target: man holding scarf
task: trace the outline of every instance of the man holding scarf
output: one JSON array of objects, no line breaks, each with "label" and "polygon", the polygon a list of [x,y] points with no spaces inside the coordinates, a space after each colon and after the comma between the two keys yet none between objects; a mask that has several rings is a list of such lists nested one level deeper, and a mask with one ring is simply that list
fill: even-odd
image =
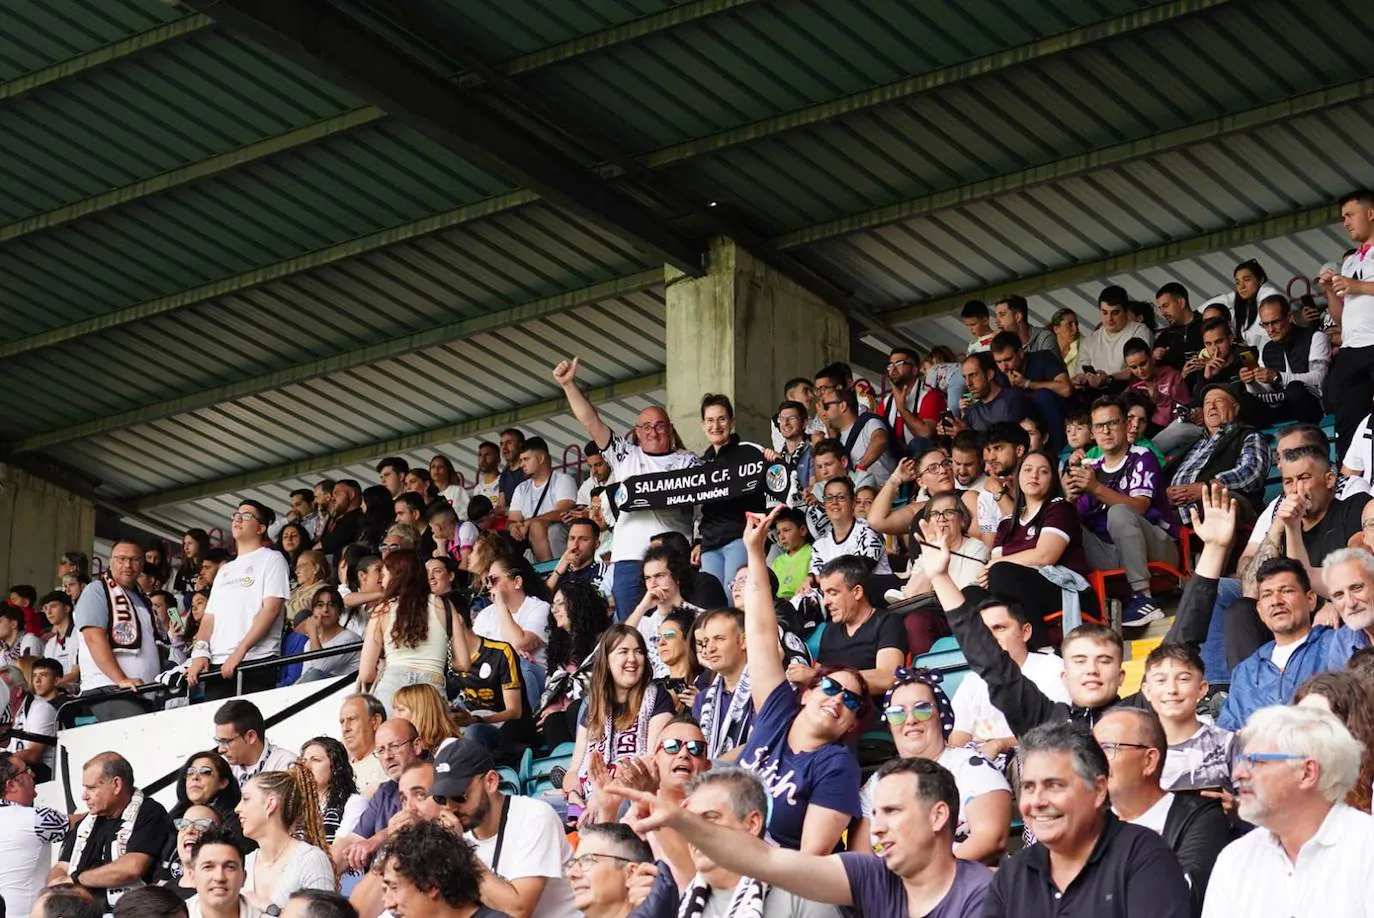
[{"label": "man holding scarf", "polygon": [[151,682],[162,668],[156,641],[155,625],[148,600],[137,587],[136,579],[144,564],[144,552],[137,542],[121,539],[111,549],[109,569],[81,593],[73,612],[73,620],[82,637],[77,659],[81,674],[80,690],[83,694],[98,689],[130,689]]},{"label": "man holding scarf", "polygon": [[150,878],[166,839],[174,833],[171,820],[163,806],[145,795],[136,787],[131,764],[116,752],[104,752],[85,763],[82,775],[82,798],[88,813],[68,834],[59,859],[49,876],[49,884],[71,883],[90,889],[108,912],[128,889],[144,886]]}]

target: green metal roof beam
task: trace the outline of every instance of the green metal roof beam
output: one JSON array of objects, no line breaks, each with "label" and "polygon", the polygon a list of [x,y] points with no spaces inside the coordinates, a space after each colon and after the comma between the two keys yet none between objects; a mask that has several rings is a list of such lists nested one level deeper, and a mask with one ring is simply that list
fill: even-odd
[{"label": "green metal roof beam", "polygon": [[0,84],[0,101],[12,99],[31,91],[66,79],[81,73],[213,26],[213,19],[202,14],[193,14],[92,50],[75,57]]},{"label": "green metal roof beam", "polygon": [[1132,33],[1226,4],[1231,0],[1171,0],[1138,11],[936,70],[692,140],[666,147],[640,157],[640,162],[651,168],[658,168],[800,128],[818,124],[973,78],[998,72],[1032,61],[1049,57],[1106,39]]},{"label": "green metal roof beam", "polygon": [[1009,294],[1031,295],[1104,279],[1113,275],[1135,271],[1180,259],[1197,257],[1222,250],[1334,224],[1340,221],[1339,207],[1333,203],[1279,215],[1261,220],[1054,270],[1037,275],[1024,277],[980,289],[972,289],[880,313],[882,317],[893,323],[909,322],[926,316],[946,314],[958,309],[969,299],[981,299],[989,303]]},{"label": "green metal roof beam", "polygon": [[[498,65],[497,69],[508,77],[560,63],[621,44],[641,39],[754,2],[754,0],[696,0],[627,23],[573,39],[511,59]],[[460,80],[460,85],[480,84],[482,80],[474,75],[466,73]]]},{"label": "green metal roof beam", "polygon": [[161,174],[62,206],[0,227],[0,244],[42,229],[50,229],[83,217],[209,177],[382,119],[386,114],[374,106],[365,106],[271,137],[244,146]]},{"label": "green metal roof beam", "polygon": [[321,267],[517,208],[538,200],[536,192],[515,190],[395,227],[370,234],[210,283],[0,344],[0,359],[55,345],[90,334],[176,311],[215,297],[224,296],[305,271]]},{"label": "green metal roof beam", "polygon": [[1237,133],[1268,127],[1304,115],[1374,96],[1374,78],[1366,78],[1156,134],[1145,138],[1103,148],[977,182],[928,194],[789,232],[772,240],[775,247],[789,249],[883,226],[1077,176]]},{"label": "green metal roof beam", "polygon": [[[421,449],[511,426],[518,426],[568,413],[566,398],[560,397],[477,418],[396,438],[357,446],[292,462],[256,469],[248,472],[147,495],[123,502],[135,512],[166,505],[239,491],[270,483],[314,474],[331,469],[372,460],[383,456]],[[659,372],[591,389],[586,394],[594,404],[646,394],[665,385],[666,373]]]},{"label": "green metal roof beam", "polygon": [[664,282],[663,268],[655,268],[523,303],[511,308],[413,333],[376,344],[146,405],[74,425],[41,433],[10,444],[12,453],[22,453],[218,405],[233,400],[401,356],[495,330],[641,290]]}]

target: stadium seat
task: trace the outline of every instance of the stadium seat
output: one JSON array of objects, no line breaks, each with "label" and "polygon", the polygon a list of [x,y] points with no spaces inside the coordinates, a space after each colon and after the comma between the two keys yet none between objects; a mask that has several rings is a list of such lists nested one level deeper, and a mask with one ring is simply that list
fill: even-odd
[{"label": "stadium seat", "polygon": [[827,626],[827,622],[821,621],[813,630],[806,640],[806,645],[813,661],[817,659],[819,654],[821,639]]}]

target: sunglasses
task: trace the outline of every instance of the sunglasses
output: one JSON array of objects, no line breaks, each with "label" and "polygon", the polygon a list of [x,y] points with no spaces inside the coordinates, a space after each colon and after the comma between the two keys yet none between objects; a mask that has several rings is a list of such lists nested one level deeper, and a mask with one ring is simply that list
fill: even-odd
[{"label": "sunglasses", "polygon": [[662,740],[658,747],[672,756],[676,756],[685,748],[690,756],[697,758],[704,758],[706,753],[706,742],[698,740],[682,740],[674,738]]},{"label": "sunglasses", "polygon": [[886,708],[883,715],[886,721],[895,728],[904,724],[909,717],[918,722],[923,722],[931,719],[934,714],[935,708],[934,703],[927,701],[913,703],[909,708],[898,705],[892,705]]},{"label": "sunglasses", "polygon": [[[187,768],[185,774],[188,776],[210,776],[216,774],[216,769],[209,766],[192,766]],[[220,742],[216,740],[217,745]]]},{"label": "sunglasses", "polygon": [[440,795],[431,793],[428,798],[435,804],[440,807],[446,807],[451,803],[457,806],[462,806],[466,804],[468,797],[466,793],[453,796]]},{"label": "sunglasses", "polygon": [[846,688],[835,680],[829,677],[823,677],[817,687],[828,697],[842,696],[842,704],[852,712],[859,712],[863,705],[863,697],[857,693]]},{"label": "sunglasses", "polygon": [[203,832],[213,828],[216,824],[213,820],[207,819],[201,819],[191,820],[183,818],[178,818],[174,820],[174,825],[177,831],[183,831],[189,828],[194,828],[199,831]]}]

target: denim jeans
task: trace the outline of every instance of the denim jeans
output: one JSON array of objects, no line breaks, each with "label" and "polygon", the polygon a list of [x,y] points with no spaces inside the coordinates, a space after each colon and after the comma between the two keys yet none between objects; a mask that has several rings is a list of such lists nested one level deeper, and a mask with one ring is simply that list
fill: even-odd
[{"label": "denim jeans", "polygon": [[1221,578],[1218,583],[1218,590],[1206,639],[1199,651],[1205,664],[1204,676],[1211,686],[1227,686],[1231,680],[1231,674],[1227,661],[1225,638],[1225,612],[1242,594],[1242,582],[1235,578]]},{"label": "denim jeans", "polygon": [[643,597],[645,593],[642,572],[642,562],[627,560],[614,561],[612,591],[615,602],[615,619],[623,623],[630,615]]},{"label": "denim jeans", "polygon": [[745,565],[747,560],[746,551],[742,539],[736,539],[718,548],[701,552],[700,571],[714,575],[729,593],[729,586],[739,569]]},{"label": "denim jeans", "polygon": [[418,684],[431,684],[446,698],[446,688],[444,676],[425,671],[412,670],[399,667],[387,666],[382,676],[374,686],[371,694],[381,702],[391,717],[394,695],[402,687]]},{"label": "denim jeans", "polygon": [[521,657],[519,661],[520,676],[524,687],[524,701],[527,711],[538,713],[538,706],[545,684],[546,673],[539,666]]}]

